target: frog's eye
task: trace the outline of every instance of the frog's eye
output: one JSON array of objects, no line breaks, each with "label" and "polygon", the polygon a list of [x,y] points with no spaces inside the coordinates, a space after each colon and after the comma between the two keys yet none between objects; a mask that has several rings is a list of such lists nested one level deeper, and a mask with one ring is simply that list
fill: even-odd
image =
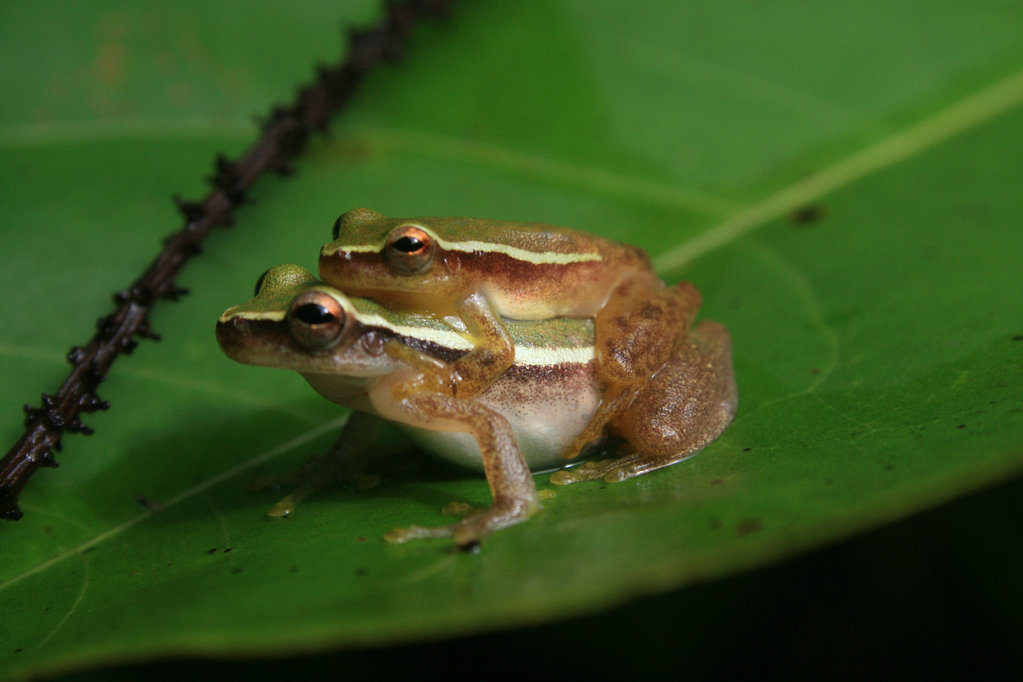
[{"label": "frog's eye", "polygon": [[299,345],[308,350],[321,350],[331,347],[338,341],[344,329],[346,317],[343,309],[336,299],[321,291],[309,291],[296,298],[288,312],[288,322],[291,335]]},{"label": "frog's eye", "polygon": [[397,228],[389,235],[385,247],[385,257],[392,270],[398,274],[414,274],[427,268],[432,261],[435,249],[435,243],[432,237],[422,229],[413,225],[405,225]]},{"label": "frog's eye", "polygon": [[268,269],[259,277],[255,285],[254,290],[254,296],[258,296],[261,289],[271,269]]}]

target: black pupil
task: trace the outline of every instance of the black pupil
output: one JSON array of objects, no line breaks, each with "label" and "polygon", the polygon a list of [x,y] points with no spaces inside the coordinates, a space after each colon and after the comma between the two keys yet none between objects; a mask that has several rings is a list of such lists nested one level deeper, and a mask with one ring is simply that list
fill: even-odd
[{"label": "black pupil", "polygon": [[323,306],[315,303],[309,303],[301,306],[295,311],[295,316],[302,322],[308,325],[320,325],[330,323],[336,320],[336,317]]},{"label": "black pupil", "polygon": [[343,215],[337,219],[333,226],[332,233],[332,239],[337,240],[339,236],[342,220],[344,216]]},{"label": "black pupil", "polygon": [[392,245],[394,249],[403,253],[412,253],[420,250],[423,246],[422,241],[414,237],[408,236],[403,236],[395,241]]}]

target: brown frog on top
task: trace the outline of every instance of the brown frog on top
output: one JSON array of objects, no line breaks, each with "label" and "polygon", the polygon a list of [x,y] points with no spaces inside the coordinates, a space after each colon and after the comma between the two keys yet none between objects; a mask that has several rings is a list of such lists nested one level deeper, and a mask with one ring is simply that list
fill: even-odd
[{"label": "brown frog on top", "polygon": [[[569,459],[601,434],[604,428],[668,360],[684,337],[700,305],[700,294],[688,281],[668,287],[655,275],[643,250],[571,229],[548,225],[463,218],[390,218],[362,207],[343,214],[334,225],[333,241],[322,247],[319,264],[320,278],[350,295],[370,298],[396,310],[429,315],[445,320],[471,343],[472,350],[453,363],[427,367],[413,379],[395,387],[398,395],[437,392],[468,399],[481,393],[514,362],[513,344],[504,320],[537,320],[558,317],[593,318],[595,326],[595,373],[602,390],[600,404],[587,425],[564,450]],[[412,363],[417,350],[393,344],[387,351]]]}]

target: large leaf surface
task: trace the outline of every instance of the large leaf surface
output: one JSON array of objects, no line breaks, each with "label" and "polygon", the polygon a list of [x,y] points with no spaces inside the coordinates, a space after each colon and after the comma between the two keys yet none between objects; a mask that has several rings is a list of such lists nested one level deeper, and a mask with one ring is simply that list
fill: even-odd
[{"label": "large leaf surface", "polygon": [[[313,144],[294,179],[264,181],[232,230],[216,235],[181,280],[193,295],[158,310],[152,323],[166,338],[119,362],[100,392],[114,408],[86,419],[97,435],[68,438],[60,470],[39,472],[23,496],[24,521],[0,527],[0,674],[6,676],[177,652],[295,652],[330,645],[406,640],[557,618],[777,559],[938,502],[1019,469],[1022,457],[1020,384],[1023,196],[1019,191],[1023,130],[1023,10],[1011,3],[860,2],[816,7],[804,3],[652,2],[627,10],[619,2],[466,3],[446,25],[421,29],[406,63],[374,73],[328,139]],[[540,516],[491,538],[479,555],[453,555],[445,542],[385,545],[382,532],[410,522],[441,524],[440,506],[451,500],[487,503],[484,480],[426,463],[397,471],[374,491],[340,489],[312,499],[287,521],[270,522],[261,515],[276,497],[244,489],[255,471],[286,470],[327,445],[342,413],[314,395],[296,375],[235,365],[220,355],[211,333],[218,313],[248,296],[255,278],[270,265],[293,261],[311,267],[337,213],[361,204],[392,215],[474,215],[565,224],[644,246],[669,280],[692,279],[704,293],[704,315],[725,322],[734,337],[740,413],[725,435],[692,461],[624,484],[561,487]],[[340,20],[372,18],[374,3],[303,3],[301,11],[255,2],[243,15],[192,2],[142,4],[9,3],[0,8],[5,106],[0,112],[3,320],[0,360],[6,409],[0,434],[9,443],[20,434],[19,405],[63,380],[66,347],[85,341],[111,292],[130,283],[178,222],[169,195],[197,196],[214,152],[236,153],[256,135],[248,118],[287,96],[315,60],[335,57]],[[162,505],[158,514],[138,505],[137,495]]]}]

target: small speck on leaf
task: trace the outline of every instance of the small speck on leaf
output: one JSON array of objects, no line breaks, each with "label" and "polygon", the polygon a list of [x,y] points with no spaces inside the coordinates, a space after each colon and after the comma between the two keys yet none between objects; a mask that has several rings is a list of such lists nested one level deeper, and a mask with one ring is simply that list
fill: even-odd
[{"label": "small speck on leaf", "polygon": [[162,507],[159,503],[152,500],[146,496],[140,494],[135,496],[135,501],[142,506],[152,512],[158,512],[162,511]]},{"label": "small speck on leaf", "polygon": [[741,536],[761,530],[763,527],[762,522],[758,519],[750,519],[740,522],[736,528],[736,535]]},{"label": "small speck on leaf", "polygon": [[826,210],[824,206],[820,204],[810,204],[801,207],[793,211],[790,215],[790,219],[793,224],[799,226],[805,226],[816,222],[822,219],[826,214]]}]

